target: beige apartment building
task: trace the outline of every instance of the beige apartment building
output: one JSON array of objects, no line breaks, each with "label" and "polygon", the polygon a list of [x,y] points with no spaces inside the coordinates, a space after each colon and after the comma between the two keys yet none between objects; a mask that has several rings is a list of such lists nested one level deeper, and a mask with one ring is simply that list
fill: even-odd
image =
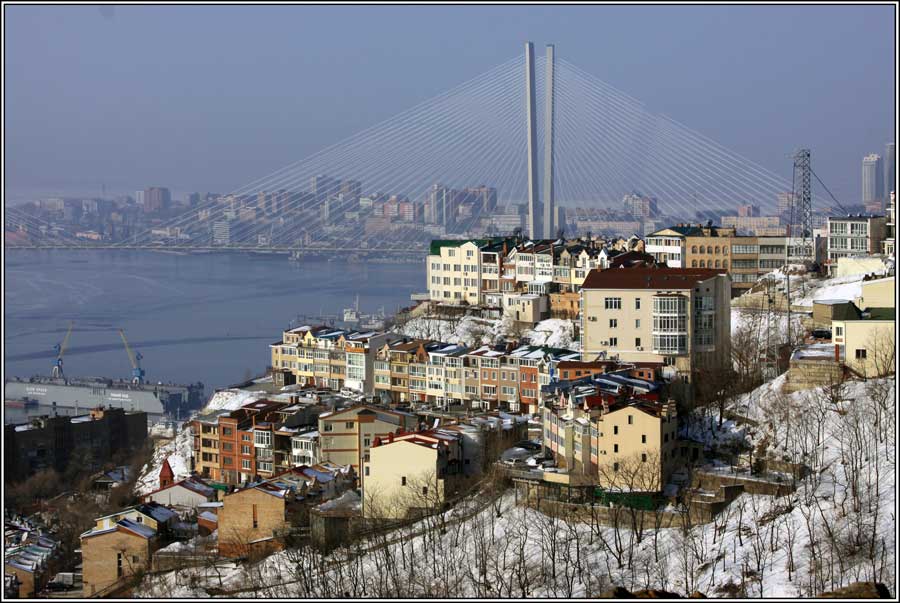
[{"label": "beige apartment building", "polygon": [[439,508],[457,491],[463,482],[463,456],[460,436],[446,432],[428,431],[396,437],[378,438],[369,453],[370,458],[364,465],[366,480],[364,489],[363,512],[366,517],[400,519],[415,511]]},{"label": "beige apartment building", "polygon": [[724,269],[683,269],[650,267],[619,270],[591,271],[582,289],[582,308],[581,331],[583,360],[610,359],[640,363],[662,363],[687,383],[699,369],[717,369],[730,362],[730,279]]},{"label": "beige apartment building", "polygon": [[844,217],[828,217],[827,224],[828,241],[827,246],[827,261],[830,271],[836,264],[838,258],[844,257],[874,255],[883,251],[883,243],[886,233],[886,225],[887,219],[883,216],[848,215]]},{"label": "beige apartment building", "polygon": [[552,453],[559,467],[566,469],[570,483],[594,483],[606,489],[622,489],[638,492],[658,492],[663,488],[676,465],[677,433],[677,413],[673,400],[662,404],[638,400],[609,402],[600,395],[576,396],[570,393],[562,396],[558,408],[542,408],[542,423],[545,448]]}]

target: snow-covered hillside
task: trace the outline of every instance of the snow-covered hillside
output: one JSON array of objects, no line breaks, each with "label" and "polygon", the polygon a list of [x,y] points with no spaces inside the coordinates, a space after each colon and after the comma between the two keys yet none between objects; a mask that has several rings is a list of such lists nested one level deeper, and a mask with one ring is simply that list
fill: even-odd
[{"label": "snow-covered hillside", "polygon": [[556,597],[595,596],[614,584],[630,589],[657,588],[687,594],[698,591],[710,596],[810,597],[858,581],[881,581],[895,594],[895,487],[894,378],[852,383],[840,391],[819,389],[783,397],[775,395],[778,387],[757,390],[754,404],[763,423],[751,435],[758,444],[766,441],[772,450],[804,459],[814,472],[799,482],[795,493],[779,498],[742,494],[711,523],[692,527],[654,529],[652,514],[640,525],[624,510],[618,528],[556,518],[516,504],[510,493],[493,506],[470,499],[445,514],[390,533],[382,539],[359,543],[359,551],[337,551],[324,557],[305,548],[279,552],[256,564],[239,565],[223,561],[218,572],[196,569],[148,576],[134,594],[145,597],[208,597],[204,584],[228,596],[279,597],[466,597]]}]

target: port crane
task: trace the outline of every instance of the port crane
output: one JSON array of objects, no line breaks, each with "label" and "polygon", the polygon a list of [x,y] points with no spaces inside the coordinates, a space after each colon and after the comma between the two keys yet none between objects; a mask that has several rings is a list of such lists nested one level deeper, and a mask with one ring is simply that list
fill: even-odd
[{"label": "port crane", "polygon": [[57,357],[51,371],[51,377],[59,379],[64,378],[63,365],[63,358],[73,328],[74,322],[70,321],[68,329],[62,342],[55,345],[54,347]]},{"label": "port crane", "polygon": [[127,340],[123,329],[119,329],[118,331],[125,346],[125,348],[132,366],[132,383],[137,384],[142,384],[144,381],[145,370],[140,367],[140,361],[143,357],[140,352],[134,353],[131,348]]}]

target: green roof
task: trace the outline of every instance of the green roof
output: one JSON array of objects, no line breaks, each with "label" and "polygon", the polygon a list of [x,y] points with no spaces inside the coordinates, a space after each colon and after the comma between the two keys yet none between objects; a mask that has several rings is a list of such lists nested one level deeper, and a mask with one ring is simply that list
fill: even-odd
[{"label": "green roof", "polygon": [[455,239],[431,240],[429,254],[432,255],[439,255],[441,248],[448,247],[458,247],[470,242],[474,243],[477,247],[482,248],[488,245],[498,243],[502,243],[506,237],[494,237],[496,238],[480,239]]}]

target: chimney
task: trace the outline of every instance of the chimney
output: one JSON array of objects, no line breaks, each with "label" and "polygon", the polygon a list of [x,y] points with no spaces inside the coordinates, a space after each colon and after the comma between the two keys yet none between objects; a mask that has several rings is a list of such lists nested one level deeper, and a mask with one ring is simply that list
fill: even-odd
[{"label": "chimney", "polygon": [[842,347],[838,344],[835,344],[834,347],[835,362],[840,362],[840,347]]}]

